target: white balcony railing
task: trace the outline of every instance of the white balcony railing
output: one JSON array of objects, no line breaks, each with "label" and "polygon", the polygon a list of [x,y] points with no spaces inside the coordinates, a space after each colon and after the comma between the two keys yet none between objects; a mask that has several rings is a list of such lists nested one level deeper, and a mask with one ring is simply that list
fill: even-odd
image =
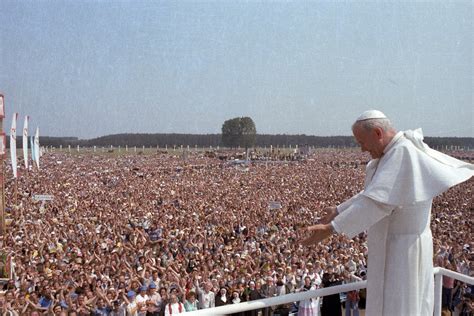
[{"label": "white balcony railing", "polygon": [[[295,293],[259,300],[244,302],[237,304],[233,304],[186,313],[186,315],[193,316],[213,316],[224,315],[264,308],[272,306],[296,302],[311,298],[319,297],[361,289],[366,287],[368,281],[360,281],[362,282],[357,282],[310,291]],[[474,284],[474,277],[470,277],[447,269],[436,267],[438,268],[434,268],[435,283],[435,287],[434,291],[435,295],[434,316],[441,316],[441,311],[442,275],[444,275],[468,284]]]}]

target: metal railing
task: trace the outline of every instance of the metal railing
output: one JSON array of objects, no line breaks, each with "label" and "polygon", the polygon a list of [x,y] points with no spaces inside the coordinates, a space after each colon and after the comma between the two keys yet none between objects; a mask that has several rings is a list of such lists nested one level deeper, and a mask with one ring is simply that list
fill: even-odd
[{"label": "metal railing", "polygon": [[[213,308],[200,310],[186,313],[186,315],[193,316],[201,316],[206,315],[210,316],[227,315],[235,313],[259,309],[306,300],[312,298],[319,297],[366,288],[367,284],[367,281],[362,281],[325,288],[290,294],[264,299],[227,305]],[[453,271],[438,267],[433,269],[435,279],[434,290],[435,295],[434,304],[434,316],[441,316],[441,311],[442,277],[444,275],[469,284],[474,284],[474,277],[470,277]]]},{"label": "metal railing", "polygon": [[442,305],[442,277],[445,276],[455,279],[468,284],[473,285],[474,283],[474,278],[457,272],[439,267],[435,267],[434,270],[435,283],[434,294],[434,316],[440,316],[442,308],[441,303]]}]

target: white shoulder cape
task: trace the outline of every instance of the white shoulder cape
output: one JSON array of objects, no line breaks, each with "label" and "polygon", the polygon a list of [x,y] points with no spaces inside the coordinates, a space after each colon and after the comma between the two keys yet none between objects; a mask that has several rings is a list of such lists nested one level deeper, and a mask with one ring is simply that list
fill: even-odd
[{"label": "white shoulder cape", "polygon": [[390,205],[403,206],[431,199],[455,185],[470,179],[474,174],[474,165],[461,161],[430,148],[424,143],[421,129],[398,132],[380,159],[370,161],[367,167],[367,175],[373,175],[371,179],[366,179],[367,186],[362,194],[376,201]]}]

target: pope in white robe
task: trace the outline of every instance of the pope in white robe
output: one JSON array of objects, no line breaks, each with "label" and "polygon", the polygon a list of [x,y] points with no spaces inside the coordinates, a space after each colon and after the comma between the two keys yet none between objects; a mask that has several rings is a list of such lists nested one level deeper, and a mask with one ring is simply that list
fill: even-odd
[{"label": "pope in white robe", "polygon": [[363,191],[336,207],[327,209],[329,214],[322,223],[306,228],[313,233],[301,243],[305,245],[316,243],[328,237],[335,232],[342,233],[351,238],[364,231],[368,230],[368,248],[367,303],[366,316],[399,315],[432,316],[434,303],[433,248],[430,226],[431,207],[433,198],[453,186],[469,179],[474,175],[474,165],[466,163],[431,149],[424,143],[421,129],[413,131],[397,132],[383,113],[375,110],[363,112],[353,125],[353,133],[362,150],[370,153],[373,159],[368,163]]}]

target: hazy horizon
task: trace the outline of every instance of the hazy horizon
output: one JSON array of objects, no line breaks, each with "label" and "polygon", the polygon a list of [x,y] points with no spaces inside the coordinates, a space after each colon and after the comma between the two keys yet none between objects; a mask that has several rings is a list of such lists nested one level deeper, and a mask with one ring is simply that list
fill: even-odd
[{"label": "hazy horizon", "polygon": [[[40,135],[40,137],[46,137],[69,138],[76,138],[79,140],[90,140],[98,138],[113,136],[117,135],[142,134],[167,134],[190,135],[220,135],[220,132],[216,133],[205,133],[201,134],[195,133],[177,133],[173,132],[167,133],[146,133],[135,132],[131,133],[123,133],[109,134],[88,138],[81,138],[77,136],[60,136]],[[261,135],[263,136],[265,135],[276,136],[278,135],[291,136],[326,137],[354,137],[351,135],[322,135],[300,134],[267,134],[257,133],[257,136]],[[433,136],[424,134],[424,137],[435,138],[465,138],[470,139],[474,138],[470,136]],[[21,137],[17,138],[17,142],[21,142]]]},{"label": "hazy horizon", "polygon": [[375,108],[383,111],[399,130],[422,128],[427,137],[474,137],[473,68],[472,55],[473,3],[469,1],[441,2],[346,2],[160,1],[23,1],[1,0],[0,5],[0,93],[5,94],[6,114],[3,127],[8,135],[13,111],[20,113],[16,130],[22,130],[24,115],[30,115],[30,136],[39,125],[40,135],[86,139],[124,133],[219,134],[224,120],[239,116],[250,116],[255,122],[258,134],[302,134],[320,136],[351,136],[351,123],[362,111]]}]

